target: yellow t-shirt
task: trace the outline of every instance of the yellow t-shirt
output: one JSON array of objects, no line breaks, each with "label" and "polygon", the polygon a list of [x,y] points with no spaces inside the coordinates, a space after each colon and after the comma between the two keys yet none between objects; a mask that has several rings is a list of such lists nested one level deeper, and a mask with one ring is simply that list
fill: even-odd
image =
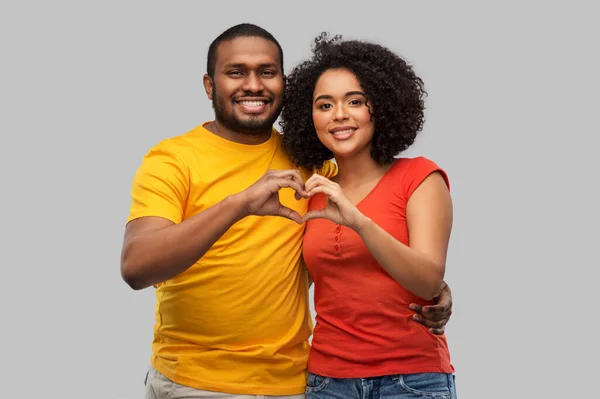
[{"label": "yellow t-shirt", "polygon": [[[306,276],[300,262],[304,226],[284,218],[249,216],[234,224],[197,263],[176,277],[157,285],[152,363],[159,372],[175,382],[195,388],[236,394],[281,395],[302,394],[305,388],[307,359],[309,348],[308,339],[312,331]],[[274,130],[271,139],[261,145],[244,145],[225,140],[200,126],[183,135],[164,140],[147,153],[135,176],[132,189],[132,201],[128,221],[145,216],[159,216],[178,223],[218,203],[227,196],[244,190],[271,169],[291,169],[295,167],[283,151],[279,134]],[[304,215],[307,209],[307,200],[296,201],[292,189],[281,189],[280,196],[281,203]],[[329,177],[337,171],[334,163],[327,163],[320,173]],[[303,171],[305,181],[310,173]]]}]

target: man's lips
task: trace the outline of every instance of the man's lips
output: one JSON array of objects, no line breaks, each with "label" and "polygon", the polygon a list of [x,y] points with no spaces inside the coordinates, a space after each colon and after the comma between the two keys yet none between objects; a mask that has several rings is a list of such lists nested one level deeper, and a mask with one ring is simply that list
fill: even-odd
[{"label": "man's lips", "polygon": [[266,110],[267,106],[270,102],[270,100],[263,98],[242,98],[234,101],[240,108],[244,113],[251,113],[249,114],[261,113]]}]

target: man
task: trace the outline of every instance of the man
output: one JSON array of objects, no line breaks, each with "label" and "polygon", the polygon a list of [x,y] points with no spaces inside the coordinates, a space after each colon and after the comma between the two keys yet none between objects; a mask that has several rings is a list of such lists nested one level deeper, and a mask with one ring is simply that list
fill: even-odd
[{"label": "man", "polygon": [[[134,289],[156,286],[156,320],[150,371],[146,383],[147,398],[208,397],[239,395],[304,396],[309,335],[312,330],[306,273],[301,263],[301,249],[304,227],[301,216],[308,207],[303,183],[314,172],[330,177],[335,174],[335,164],[329,163],[320,171],[296,170],[280,146],[280,136],[272,127],[282,108],[284,85],[282,48],[271,34],[256,25],[242,24],[230,28],[214,40],[208,51],[207,74],[203,77],[206,92],[213,105],[215,118],[183,135],[162,141],[146,154],[133,182],[131,207],[124,238],[121,266],[122,278]],[[446,290],[440,303],[429,314],[419,306],[413,306],[423,324],[437,329],[433,333],[442,333],[450,311],[450,292]]]}]

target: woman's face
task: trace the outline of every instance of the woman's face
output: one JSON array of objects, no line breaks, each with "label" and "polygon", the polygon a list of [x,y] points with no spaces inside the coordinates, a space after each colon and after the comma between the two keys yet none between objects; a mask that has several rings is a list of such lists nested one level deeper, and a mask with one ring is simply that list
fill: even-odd
[{"label": "woman's face", "polygon": [[319,140],[338,157],[352,157],[364,151],[370,151],[372,138],[374,133],[374,126],[369,109],[366,104],[367,98],[357,77],[350,71],[346,69],[331,69],[324,72],[317,81],[313,95],[313,121]]}]

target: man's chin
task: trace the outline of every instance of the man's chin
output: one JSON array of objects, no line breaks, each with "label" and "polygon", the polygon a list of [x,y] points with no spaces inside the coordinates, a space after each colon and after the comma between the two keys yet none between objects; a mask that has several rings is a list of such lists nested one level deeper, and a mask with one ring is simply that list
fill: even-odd
[{"label": "man's chin", "polygon": [[246,133],[252,133],[256,134],[263,133],[266,131],[270,131],[273,127],[274,121],[268,118],[245,118],[241,120],[237,119],[235,122],[235,128]]},{"label": "man's chin", "polygon": [[272,126],[266,126],[264,127],[243,127],[239,129],[240,133],[248,134],[251,135],[259,135],[264,134],[271,131],[272,130]]}]

